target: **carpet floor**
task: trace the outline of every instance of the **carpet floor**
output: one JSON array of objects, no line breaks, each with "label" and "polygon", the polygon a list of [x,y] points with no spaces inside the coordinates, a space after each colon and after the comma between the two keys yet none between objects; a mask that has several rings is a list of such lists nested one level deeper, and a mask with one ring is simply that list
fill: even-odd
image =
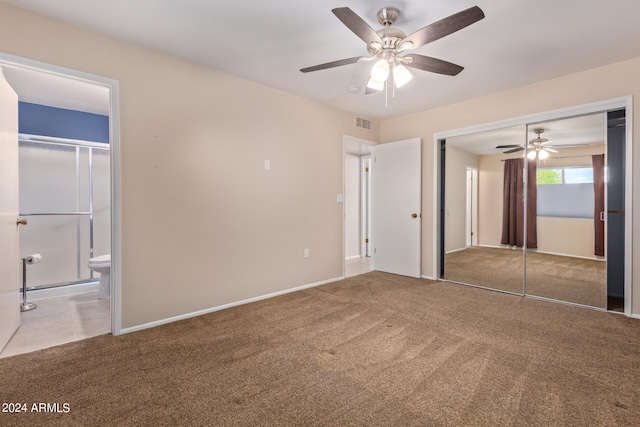
[{"label": "carpet floor", "polygon": [[[27,413],[0,412],[0,425],[58,426],[430,426],[640,425],[640,321],[616,314],[558,304],[453,284],[373,272],[333,283],[117,337],[105,335],[28,354],[0,359],[0,402],[27,404]],[[60,412],[31,412],[34,403],[58,403]]]},{"label": "carpet floor", "polygon": [[[588,259],[540,253],[529,251],[526,255],[526,294],[606,309],[607,305],[607,282],[606,262]],[[464,250],[446,254],[444,276],[447,280],[523,294],[524,260],[522,250],[479,247],[470,247]]]}]

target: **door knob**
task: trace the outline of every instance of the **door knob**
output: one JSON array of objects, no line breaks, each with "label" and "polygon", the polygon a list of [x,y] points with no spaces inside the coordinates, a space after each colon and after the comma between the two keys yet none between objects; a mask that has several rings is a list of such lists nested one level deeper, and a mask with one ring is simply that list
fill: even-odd
[{"label": "door knob", "polygon": [[418,214],[414,213],[410,216],[412,216],[412,218],[417,218],[418,216]]},{"label": "door knob", "polygon": [[16,222],[17,225],[27,225],[27,220],[25,219],[17,219]]}]

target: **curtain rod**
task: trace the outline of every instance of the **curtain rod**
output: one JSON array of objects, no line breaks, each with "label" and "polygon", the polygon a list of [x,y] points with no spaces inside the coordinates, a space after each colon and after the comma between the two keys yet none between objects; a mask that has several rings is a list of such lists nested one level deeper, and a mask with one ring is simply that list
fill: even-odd
[{"label": "curtain rod", "polygon": [[[542,159],[545,160],[561,159],[570,158],[590,157],[593,155],[589,154],[584,155],[564,156],[559,156],[549,157],[546,159]],[[517,159],[522,157],[518,157],[518,158],[505,159],[501,159],[502,163],[503,162],[506,160],[512,160]],[[603,154],[605,153],[600,153]]]}]

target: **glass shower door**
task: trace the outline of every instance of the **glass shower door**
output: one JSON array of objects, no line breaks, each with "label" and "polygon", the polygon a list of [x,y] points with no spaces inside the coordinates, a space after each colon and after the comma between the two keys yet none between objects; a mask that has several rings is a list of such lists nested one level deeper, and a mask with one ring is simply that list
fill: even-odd
[{"label": "glass shower door", "polygon": [[[29,267],[26,286],[39,288],[85,282],[92,279],[92,272],[86,267],[93,247],[93,227],[92,198],[96,181],[102,185],[106,183],[107,188],[100,191],[109,197],[108,185],[109,169],[106,168],[107,178],[92,178],[92,169],[93,151],[106,152],[108,160],[109,150],[97,150],[91,147],[21,139],[19,145],[19,166],[20,216],[28,220],[28,225],[21,229],[20,238],[21,257],[36,253],[42,254],[42,261]],[[104,160],[101,155],[100,164],[104,172]],[[103,212],[105,203],[102,199],[99,203]],[[107,223],[107,235],[110,227]],[[101,216],[104,223],[104,212]],[[101,235],[101,242],[105,239]]]}]

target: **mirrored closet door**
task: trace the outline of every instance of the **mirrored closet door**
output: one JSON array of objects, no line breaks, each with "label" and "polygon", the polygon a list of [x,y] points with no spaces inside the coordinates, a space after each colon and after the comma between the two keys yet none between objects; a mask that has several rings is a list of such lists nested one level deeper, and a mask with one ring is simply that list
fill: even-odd
[{"label": "mirrored closet door", "polygon": [[608,167],[608,142],[612,122],[605,113],[530,124],[454,137],[441,142],[441,198],[443,230],[441,252],[441,279],[512,293],[606,309],[611,309],[612,294],[623,294],[623,285],[618,283],[618,290],[614,292],[611,282],[621,282],[622,278],[607,281],[607,247],[624,242],[624,229],[612,232],[606,223],[619,210],[607,205],[612,185],[619,195],[620,184],[609,183],[611,174],[624,182],[624,170],[620,171],[620,162],[610,171]]},{"label": "mirrored closet door", "polygon": [[[522,162],[522,154],[503,153],[525,145],[526,125],[450,138],[443,142],[444,172],[443,180],[445,184],[443,192],[444,254],[443,278],[450,281],[519,294],[524,293],[524,254],[522,249],[523,223],[513,222],[512,233],[513,243],[502,244],[503,224],[503,197],[505,159],[514,158]],[[521,211],[523,204],[520,198],[519,206]]]},{"label": "mirrored closet door", "polygon": [[535,248],[528,248],[526,256],[526,294],[600,308],[607,308],[607,292],[605,246],[605,201],[606,113],[542,123],[527,126],[530,144],[529,156],[533,157],[537,166],[536,179],[537,200],[536,229],[529,227],[528,232],[536,234],[537,244]]}]

